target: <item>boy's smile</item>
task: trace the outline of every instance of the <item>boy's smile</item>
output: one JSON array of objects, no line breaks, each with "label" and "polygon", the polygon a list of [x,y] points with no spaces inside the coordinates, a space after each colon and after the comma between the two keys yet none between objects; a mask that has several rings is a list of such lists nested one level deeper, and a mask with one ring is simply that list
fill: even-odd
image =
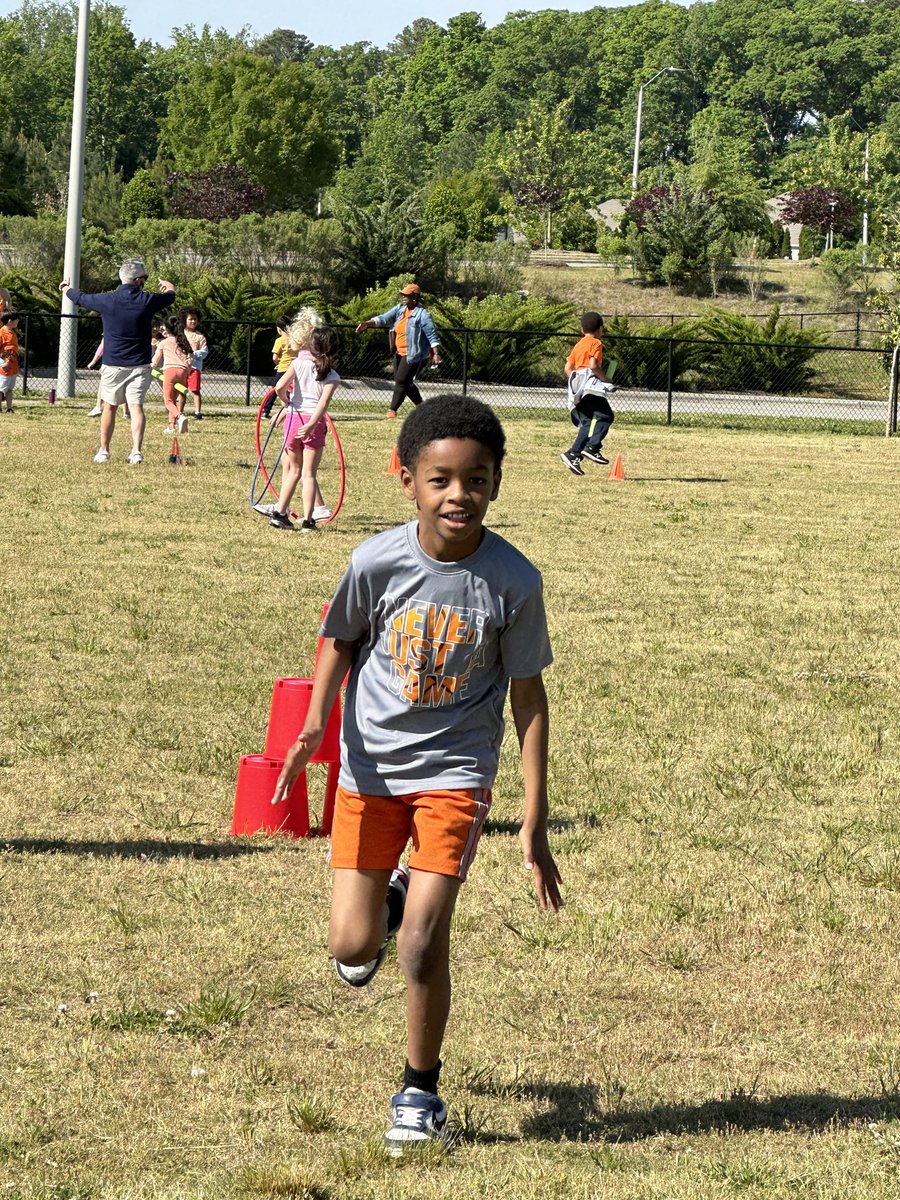
[{"label": "boy's smile", "polygon": [[490,503],[498,495],[501,474],[489,449],[475,439],[447,438],[429,443],[420,452],[413,471],[401,466],[401,482],[406,496],[416,503],[418,515],[418,537],[421,548],[430,557],[438,561],[458,561],[475,552],[481,542],[483,521]]}]

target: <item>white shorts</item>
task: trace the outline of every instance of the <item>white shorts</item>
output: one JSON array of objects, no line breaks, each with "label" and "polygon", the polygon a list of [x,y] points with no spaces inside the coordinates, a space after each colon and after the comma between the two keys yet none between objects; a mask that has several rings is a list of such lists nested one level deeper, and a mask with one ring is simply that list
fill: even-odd
[{"label": "white shorts", "polygon": [[101,366],[100,391],[103,402],[113,407],[125,403],[141,406],[148,390],[151,377],[151,368],[149,364],[142,366]]},{"label": "white shorts", "polygon": [[18,379],[18,374],[12,375],[0,376],[0,394],[10,397],[13,393]]}]

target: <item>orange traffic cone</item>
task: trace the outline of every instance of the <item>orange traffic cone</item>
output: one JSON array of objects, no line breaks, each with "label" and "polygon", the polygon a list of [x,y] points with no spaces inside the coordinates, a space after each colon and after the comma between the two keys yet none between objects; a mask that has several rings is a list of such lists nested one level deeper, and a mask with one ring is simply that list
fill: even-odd
[{"label": "orange traffic cone", "polygon": [[182,465],[183,462],[177,437],[173,439],[169,460],[170,464],[177,465]]},{"label": "orange traffic cone", "polygon": [[622,458],[621,454],[617,454],[609,475],[609,479],[613,481],[623,481],[624,483],[625,478]]},{"label": "orange traffic cone", "polygon": [[400,463],[396,446],[394,446],[386,473],[388,475],[396,475],[400,473]]}]

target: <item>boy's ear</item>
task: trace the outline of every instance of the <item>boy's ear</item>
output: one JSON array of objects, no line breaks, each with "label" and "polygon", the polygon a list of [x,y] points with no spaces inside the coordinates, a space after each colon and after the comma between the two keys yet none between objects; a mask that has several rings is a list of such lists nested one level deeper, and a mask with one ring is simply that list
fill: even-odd
[{"label": "boy's ear", "polygon": [[494,484],[490,499],[492,501],[496,500],[499,493],[500,486],[502,479],[502,468],[496,468],[494,474]]},{"label": "boy's ear", "polygon": [[416,494],[414,477],[407,467],[400,465],[400,481],[402,489],[408,500],[416,501]]}]

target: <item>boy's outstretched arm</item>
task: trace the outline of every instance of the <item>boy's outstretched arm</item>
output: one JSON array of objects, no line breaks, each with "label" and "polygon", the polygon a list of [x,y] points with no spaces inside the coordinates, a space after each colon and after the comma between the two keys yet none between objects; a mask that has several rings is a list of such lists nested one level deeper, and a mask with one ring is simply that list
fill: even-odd
[{"label": "boy's outstretched arm", "polygon": [[342,682],[352,664],[353,644],[328,638],[324,639],[317,663],[309,708],[303,729],[289,752],[277,781],[271,804],[278,804],[286,799],[298,777],[322,741],[327,721]]},{"label": "boy's outstretched arm", "polygon": [[523,822],[520,834],[526,868],[532,871],[533,881],[541,908],[558,911],[563,904],[559,886],[562,881],[549,847],[547,826],[548,812],[547,779],[549,716],[547,699],[541,675],[510,680],[510,701],[519,742],[522,762],[525,800]]}]

